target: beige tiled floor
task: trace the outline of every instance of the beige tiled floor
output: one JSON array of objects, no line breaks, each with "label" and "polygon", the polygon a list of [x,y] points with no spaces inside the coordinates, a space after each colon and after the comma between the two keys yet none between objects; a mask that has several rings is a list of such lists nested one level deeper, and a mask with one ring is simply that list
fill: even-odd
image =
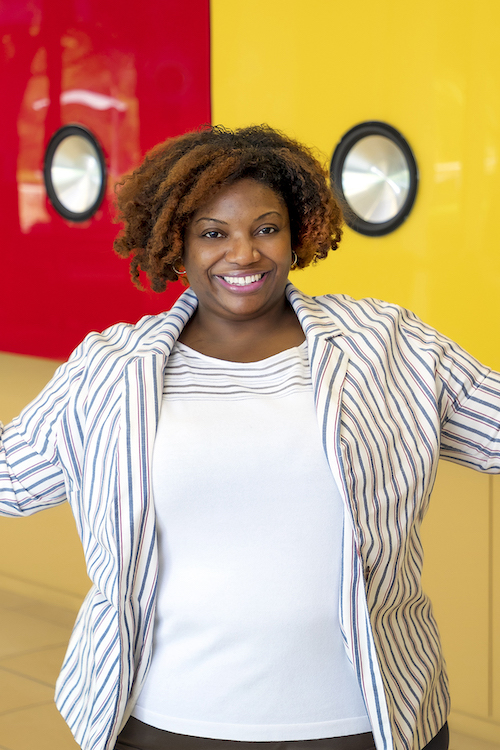
[{"label": "beige tiled floor", "polygon": [[39,602],[10,592],[0,591],[0,750],[77,750],[78,746],[54,705],[53,698],[55,683],[75,617],[73,612]]},{"label": "beige tiled floor", "polygon": [[500,750],[498,745],[489,743],[482,740],[466,736],[466,735],[452,733],[450,743],[450,750]]},{"label": "beige tiled floor", "polygon": [[[75,617],[74,612],[36,601],[20,595],[0,590],[0,750],[77,750],[78,746],[54,705],[53,696],[55,683]],[[450,750],[500,750],[499,746],[461,735],[452,733]]]}]

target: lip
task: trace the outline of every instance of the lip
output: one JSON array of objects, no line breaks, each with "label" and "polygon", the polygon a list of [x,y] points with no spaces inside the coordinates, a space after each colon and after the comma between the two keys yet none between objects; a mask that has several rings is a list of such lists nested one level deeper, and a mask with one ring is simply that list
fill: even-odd
[{"label": "lip", "polygon": [[248,294],[259,290],[264,284],[269,273],[269,271],[253,271],[249,272],[244,272],[229,274],[224,274],[224,276],[234,278],[239,278],[261,274],[263,276],[258,280],[245,285],[229,284],[231,283],[226,282],[222,275],[215,275],[214,277],[219,284],[225,289],[236,294]]}]

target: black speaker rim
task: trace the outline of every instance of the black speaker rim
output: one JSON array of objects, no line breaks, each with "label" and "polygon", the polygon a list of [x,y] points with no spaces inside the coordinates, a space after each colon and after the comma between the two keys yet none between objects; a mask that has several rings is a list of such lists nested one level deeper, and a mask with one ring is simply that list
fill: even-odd
[{"label": "black speaker rim", "polygon": [[[344,215],[347,225],[359,233],[368,236],[381,236],[391,233],[400,226],[406,220],[414,205],[418,189],[419,175],[417,163],[411,147],[400,131],[385,122],[373,120],[359,123],[345,133],[335,148],[331,161],[330,168],[331,185],[334,193],[344,208]],[[342,189],[342,172],[345,161],[353,146],[364,138],[372,135],[379,135],[387,138],[397,145],[402,152],[407,163],[410,176],[410,186],[404,203],[396,215],[390,220],[378,223],[366,221],[357,215],[350,205]]]},{"label": "black speaker rim", "polygon": [[[45,153],[43,173],[45,185],[48,197],[55,210],[64,218],[73,222],[85,222],[96,213],[102,203],[106,191],[107,177],[106,163],[102,148],[99,142],[92,132],[82,125],[74,123],[62,126],[54,133],[49,142]],[[74,212],[70,210],[61,203],[53,186],[51,172],[53,158],[56,150],[62,141],[73,135],[77,135],[85,138],[92,144],[98,156],[101,168],[102,180],[99,192],[93,204],[83,212]]]}]

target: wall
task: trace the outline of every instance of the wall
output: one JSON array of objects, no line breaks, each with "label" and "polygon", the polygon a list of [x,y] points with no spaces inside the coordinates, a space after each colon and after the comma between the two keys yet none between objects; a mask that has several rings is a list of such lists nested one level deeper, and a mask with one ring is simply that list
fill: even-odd
[{"label": "wall", "polygon": [[[334,3],[323,0],[212,0],[212,122],[233,126],[265,121],[316,147],[328,161],[338,141],[348,128],[364,120],[381,119],[398,128],[410,142],[419,164],[421,181],[415,207],[405,224],[391,235],[373,240],[347,230],[340,251],[314,268],[293,274],[293,281],[307,293],[344,292],[356,297],[376,296],[407,306],[490,365],[500,370],[500,254],[497,248],[496,225],[500,191],[500,70],[497,36],[500,6],[487,0],[406,3],[389,0]],[[500,481],[446,463],[440,469],[432,505],[424,526],[426,588],[432,594],[448,661],[453,698],[452,724],[460,731],[500,743]],[[0,585],[75,609],[89,586],[68,506],[63,506],[21,521],[4,519],[0,525]],[[7,422],[43,386],[56,366],[56,362],[0,355],[0,418]],[[37,274],[27,287],[39,295]],[[70,235],[65,225],[54,241]],[[4,37],[5,55],[12,49]],[[33,234],[25,237],[33,248]]]},{"label": "wall", "polygon": [[[0,120],[0,203],[2,207],[2,254],[0,351],[65,359],[90,330],[101,330],[120,320],[132,322],[148,313],[156,313],[170,306],[182,290],[179,284],[173,284],[165,294],[141,292],[130,283],[128,263],[113,253],[112,246],[118,230],[114,223],[114,184],[136,167],[146,152],[160,142],[210,121],[209,0],[181,0],[145,1],[138,14],[136,3],[111,0],[87,0],[73,3],[66,0],[20,0],[0,4],[0,87],[3,111]],[[106,163],[105,194],[95,214],[84,221],[71,221],[61,216],[47,198],[43,169],[48,146],[56,131],[75,123],[88,129],[98,142]]]}]

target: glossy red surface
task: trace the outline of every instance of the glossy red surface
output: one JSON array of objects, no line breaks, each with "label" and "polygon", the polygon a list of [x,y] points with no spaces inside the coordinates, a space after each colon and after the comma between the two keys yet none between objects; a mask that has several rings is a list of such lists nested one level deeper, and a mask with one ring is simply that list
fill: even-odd
[{"label": "glossy red surface", "polygon": [[[66,357],[89,330],[99,330],[119,320],[135,321],[142,315],[167,309],[183,289],[178,282],[162,295],[135,290],[129,279],[127,262],[113,254],[112,243],[118,229],[112,222],[113,186],[119,177],[136,166],[146,151],[160,141],[210,121],[210,73],[209,0],[145,0],[141,4],[128,0],[20,0],[0,4],[0,82],[1,92],[0,200],[2,209],[0,350],[50,357]],[[85,223],[73,224],[60,217],[47,200],[42,174],[45,148],[54,132],[67,123],[79,123],[91,130],[100,142],[106,158],[108,181],[106,196],[97,214]]]}]

